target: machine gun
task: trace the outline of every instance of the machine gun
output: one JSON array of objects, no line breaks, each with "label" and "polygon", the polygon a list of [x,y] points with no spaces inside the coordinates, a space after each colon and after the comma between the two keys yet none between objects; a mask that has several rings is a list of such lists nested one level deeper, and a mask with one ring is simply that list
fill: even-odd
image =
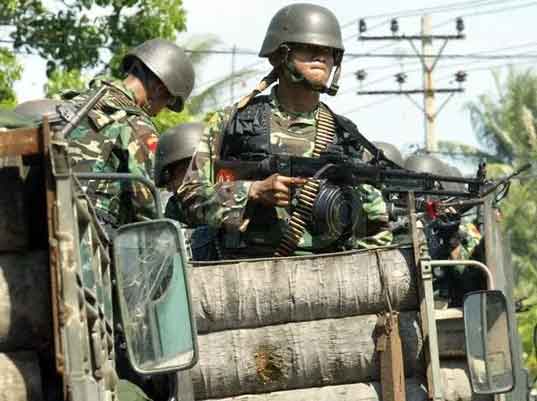
[{"label": "machine gun", "polygon": [[[320,180],[325,180],[333,184],[343,186],[356,186],[362,184],[370,184],[380,189],[386,194],[395,193],[413,192],[418,195],[432,195],[439,197],[459,199],[481,198],[508,184],[511,179],[530,168],[531,164],[526,164],[508,176],[497,181],[486,180],[485,165],[481,164],[475,178],[465,178],[414,172],[401,168],[387,167],[379,164],[374,165],[355,160],[341,155],[327,154],[317,158],[281,155],[272,155],[259,161],[238,161],[216,160],[215,165],[216,181],[253,180],[262,180],[275,173],[286,176],[293,177],[313,178]],[[440,184],[444,182],[463,184],[467,187],[463,190],[444,190]],[[451,206],[461,206],[465,203],[451,203]]]},{"label": "machine gun", "polygon": [[[300,217],[306,220],[312,233],[329,232],[337,237],[347,235],[358,213],[359,204],[351,189],[362,184],[370,184],[382,191],[387,202],[406,211],[406,200],[405,193],[414,192],[417,199],[416,209],[428,214],[431,219],[437,219],[440,215],[453,214],[459,216],[478,204],[482,198],[498,190],[505,196],[511,179],[530,168],[531,164],[526,164],[508,176],[496,181],[486,180],[486,164],[480,165],[475,178],[465,178],[414,172],[399,167],[393,163],[378,161],[367,163],[347,157],[339,153],[326,153],[317,158],[281,155],[272,155],[258,161],[244,161],[216,160],[215,165],[215,178],[217,182],[241,180],[262,180],[275,173],[291,177],[311,178],[319,183],[314,194],[308,189],[297,189],[290,204],[299,209],[301,191],[309,191],[307,195],[311,204],[307,213]],[[463,190],[444,190],[442,183],[455,183],[462,184]],[[451,225],[448,231],[452,231],[455,225]]]}]

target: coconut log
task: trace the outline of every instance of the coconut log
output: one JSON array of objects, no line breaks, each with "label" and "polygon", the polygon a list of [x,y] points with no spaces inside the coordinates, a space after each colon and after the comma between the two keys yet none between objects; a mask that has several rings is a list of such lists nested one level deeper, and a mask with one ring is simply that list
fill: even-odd
[{"label": "coconut log", "polygon": [[41,389],[41,381],[39,363],[36,352],[23,351],[12,353],[0,353],[0,401],[40,401],[43,399]]},{"label": "coconut log", "polygon": [[[199,352],[199,363],[193,368],[192,375],[196,397],[201,399],[229,397],[247,393],[260,393],[327,385],[374,381],[379,379],[379,363],[375,349],[375,328],[377,321],[377,315],[364,315],[352,317],[304,322],[296,322],[253,329],[242,329],[223,331],[198,336]],[[406,376],[410,377],[423,372],[422,351],[423,344],[416,312],[402,312],[400,318],[400,331],[403,347],[403,357]],[[441,356],[454,356],[456,350],[461,350],[464,340],[462,326],[457,336],[454,331],[448,332],[453,338],[449,341],[443,341],[441,333],[439,344],[452,346],[457,349],[440,349]]]},{"label": "coconut log", "polygon": [[320,255],[305,257],[224,263],[216,265],[195,265],[189,272],[193,305],[199,334],[222,330],[254,327],[292,322],[378,313],[386,309],[386,302],[380,279],[380,268],[384,273],[386,286],[389,291],[393,308],[397,310],[416,310],[418,301],[416,290],[415,267],[412,262],[411,252],[409,248],[373,251],[357,251],[334,255]]},{"label": "coconut log", "polygon": [[[367,383],[358,383],[282,391],[259,394],[250,394],[233,397],[214,399],[210,401],[381,401],[381,387],[379,382],[369,382]],[[441,372],[444,398],[445,401],[493,401],[493,396],[476,395],[472,393],[467,373],[464,368],[464,362],[460,361],[453,363],[442,364]],[[406,401],[424,401],[428,400],[425,384],[425,379],[410,378],[406,379]]]},{"label": "coconut log", "polygon": [[18,167],[3,167],[0,165],[0,196],[0,251],[13,251],[25,249],[27,247],[28,237],[25,214],[24,199],[24,187],[23,182],[20,176]]},{"label": "coconut log", "polygon": [[0,352],[27,349],[42,349],[50,346],[51,332],[51,319],[48,256],[43,250],[35,252],[0,254]]}]

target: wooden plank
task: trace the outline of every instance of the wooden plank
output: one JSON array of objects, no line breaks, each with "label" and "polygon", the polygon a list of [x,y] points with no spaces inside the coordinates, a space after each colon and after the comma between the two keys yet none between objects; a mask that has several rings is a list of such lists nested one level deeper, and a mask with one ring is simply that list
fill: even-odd
[{"label": "wooden plank", "polygon": [[28,155],[40,153],[40,147],[39,128],[24,128],[22,129],[17,129],[0,132],[0,157],[20,155]]},{"label": "wooden plank", "polygon": [[[289,390],[257,394],[249,394],[233,397],[214,399],[210,401],[382,401],[380,397],[381,393],[380,382],[373,382],[355,383],[331,386],[315,387],[305,389]],[[441,372],[444,390],[444,401],[492,401],[493,397],[473,394],[464,367],[464,363],[459,361],[442,364]],[[416,378],[407,378],[406,386],[407,401],[427,401],[427,394],[424,385],[424,379]]]},{"label": "wooden plank", "polygon": [[0,352],[4,352],[25,349],[48,349],[51,345],[51,320],[48,260],[46,251],[20,254],[16,253],[6,254],[0,254]]},{"label": "wooden plank", "polygon": [[25,351],[26,352],[0,353],[0,401],[39,401],[43,400],[41,388],[41,378],[38,358],[36,353]]},{"label": "wooden plank", "polygon": [[[374,252],[352,252],[338,255],[252,261],[245,261],[238,263],[192,267],[189,272],[194,310],[199,334],[229,329],[254,327],[296,321],[312,320],[378,313],[386,308],[379,273],[377,258]],[[410,248],[379,250],[380,260],[384,270],[394,309],[401,310],[417,309],[416,278]]]}]

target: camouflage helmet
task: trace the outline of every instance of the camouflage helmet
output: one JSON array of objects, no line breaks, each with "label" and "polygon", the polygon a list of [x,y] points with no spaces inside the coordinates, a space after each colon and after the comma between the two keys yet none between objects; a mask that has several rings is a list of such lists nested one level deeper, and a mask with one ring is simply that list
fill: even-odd
[{"label": "camouflage helmet", "polygon": [[314,45],[333,48],[337,50],[335,56],[335,65],[340,65],[344,50],[340,25],[335,15],[329,9],[313,4],[300,3],[290,5],[281,9],[275,14],[270,23],[263,43],[259,55],[261,57],[267,57],[278,49],[282,44],[289,43],[297,43]]},{"label": "camouflage helmet", "polygon": [[[442,185],[444,189],[452,191],[463,191],[465,188],[465,184],[453,182],[443,182]],[[457,167],[446,164],[446,175],[459,178],[462,178],[463,176],[461,172]]]},{"label": "camouflage helmet", "polygon": [[409,170],[417,172],[434,174],[435,175],[446,175],[447,171],[447,167],[442,161],[435,157],[430,155],[422,154],[412,155],[405,160],[404,167]]},{"label": "camouflage helmet", "polygon": [[205,127],[200,123],[186,123],[178,125],[167,130],[160,136],[156,151],[154,175],[157,187],[162,187],[166,185],[168,180],[166,176],[168,167],[174,163],[191,158],[195,151],[203,133]]},{"label": "camouflage helmet", "polygon": [[176,98],[175,103],[167,108],[177,112],[181,111],[194,86],[195,75],[192,63],[182,48],[167,40],[161,39],[153,39],[145,42],[129,51],[122,60],[121,67],[124,72],[128,72],[134,60],[138,59],[164,84],[172,96]]},{"label": "camouflage helmet", "polygon": [[394,162],[398,165],[402,167],[404,164],[403,156],[399,150],[396,146],[390,143],[384,142],[376,141],[372,143],[378,148],[383,151],[384,155],[389,159]]},{"label": "camouflage helmet", "polygon": [[21,103],[15,107],[14,111],[19,114],[25,116],[29,117],[33,117],[54,116],[57,114],[57,106],[61,105],[62,101],[51,99],[39,99],[37,100],[32,100]]}]

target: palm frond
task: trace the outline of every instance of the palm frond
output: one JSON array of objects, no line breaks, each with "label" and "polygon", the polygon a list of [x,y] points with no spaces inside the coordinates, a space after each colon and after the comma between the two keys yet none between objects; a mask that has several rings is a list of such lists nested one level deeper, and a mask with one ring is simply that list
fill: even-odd
[{"label": "palm frond", "polygon": [[212,101],[213,104],[217,104],[222,91],[230,85],[237,85],[250,78],[258,74],[258,71],[253,69],[245,69],[221,78],[206,87],[200,92],[190,98],[189,107],[193,114],[198,114],[204,111],[205,106]]}]

